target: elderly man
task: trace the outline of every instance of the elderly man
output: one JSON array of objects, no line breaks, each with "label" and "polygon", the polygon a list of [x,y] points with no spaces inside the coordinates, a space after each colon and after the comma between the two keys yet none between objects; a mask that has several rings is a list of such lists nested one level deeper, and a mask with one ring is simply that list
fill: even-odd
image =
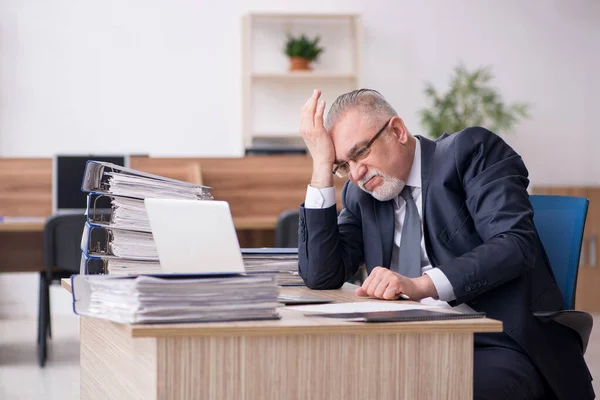
[{"label": "elderly man", "polygon": [[[362,89],[341,95],[333,104],[324,123],[325,103],[317,89],[302,108],[301,133],[313,160],[313,173],[304,204],[300,207],[299,249],[300,273],[307,286],[313,289],[338,289],[364,262],[370,275],[355,294],[393,300],[404,294],[413,300],[470,311],[483,311],[490,317],[504,321],[504,333],[475,334],[474,371],[474,394],[476,399],[591,399],[595,396],[577,335],[568,328],[553,322],[543,323],[532,314],[536,311],[561,310],[561,297],[533,223],[533,214],[527,191],[528,172],[520,156],[497,135],[481,127],[472,127],[434,141],[411,134],[390,104],[377,91]],[[342,191],[343,210],[337,217],[332,172],[336,175],[349,178]]]}]

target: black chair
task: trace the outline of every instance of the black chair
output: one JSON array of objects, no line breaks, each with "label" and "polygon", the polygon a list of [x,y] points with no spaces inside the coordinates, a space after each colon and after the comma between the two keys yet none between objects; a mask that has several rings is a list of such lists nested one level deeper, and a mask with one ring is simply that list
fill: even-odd
[{"label": "black chair", "polygon": [[50,299],[49,287],[51,283],[70,276],[79,273],[81,258],[81,239],[86,219],[86,215],[80,214],[68,214],[51,216],[46,222],[44,229],[44,257],[45,271],[40,274],[39,299],[38,326],[38,360],[41,367],[45,365],[47,354],[47,338],[51,336]]},{"label": "black chair", "polygon": [[[275,240],[274,247],[291,248],[298,248],[299,212],[296,208],[295,210],[286,210],[280,214],[275,230]],[[364,273],[365,275],[364,267],[362,267],[350,278],[349,282],[360,285],[364,280]]]},{"label": "black chair", "polygon": [[299,214],[299,210],[286,210],[280,214],[275,230],[275,240],[274,247],[279,248],[298,248]]}]

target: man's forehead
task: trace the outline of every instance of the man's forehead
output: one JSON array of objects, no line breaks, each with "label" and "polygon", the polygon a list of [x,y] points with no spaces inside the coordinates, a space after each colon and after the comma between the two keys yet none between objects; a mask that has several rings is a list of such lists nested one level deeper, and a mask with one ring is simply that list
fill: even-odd
[{"label": "man's forehead", "polygon": [[349,111],[338,120],[331,129],[332,138],[334,141],[351,141],[356,142],[365,139],[363,136],[369,133],[369,123],[368,118],[365,117],[364,114],[352,111]]},{"label": "man's forehead", "polygon": [[369,135],[375,134],[369,130],[370,125],[369,121],[363,114],[356,112],[348,112],[335,123],[331,130],[332,139],[334,146],[337,160],[346,160],[348,151],[358,143],[370,140]]}]

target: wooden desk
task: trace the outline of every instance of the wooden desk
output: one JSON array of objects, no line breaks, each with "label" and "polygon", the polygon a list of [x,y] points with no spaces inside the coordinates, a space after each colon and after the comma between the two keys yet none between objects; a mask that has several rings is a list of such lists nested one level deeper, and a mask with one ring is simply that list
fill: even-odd
[{"label": "wooden desk", "polygon": [[44,221],[37,222],[4,222],[0,223],[0,272],[39,272],[44,271],[43,244],[43,233]]},{"label": "wooden desk", "polygon": [[[43,237],[44,221],[37,222],[0,222],[0,254],[2,258],[0,262],[0,272],[40,272],[44,270],[43,251]],[[234,221],[241,247],[267,247],[272,246],[274,229],[278,218],[265,216],[263,217],[235,217]]]},{"label": "wooden desk", "polygon": [[[281,320],[223,323],[125,325],[94,318],[81,317],[80,388],[82,399],[118,398],[123,399],[320,399],[472,399],[473,359],[473,332],[498,332],[502,330],[502,322],[488,319],[375,324],[355,323],[323,318],[309,318],[288,308],[280,308]],[[354,286],[347,284],[341,290],[325,291],[311,291],[304,287],[283,287],[282,294],[320,296],[340,301],[365,301],[353,295]],[[70,282],[64,279],[62,285],[70,291]]]},{"label": "wooden desk", "polygon": [[38,222],[0,222],[0,232],[10,232],[14,233],[23,232],[39,232],[43,231],[45,221],[40,221]]},{"label": "wooden desk", "polygon": [[[242,217],[234,218],[234,225],[237,230],[267,230],[274,229],[278,219],[275,217],[261,216],[263,217]],[[40,221],[38,222],[0,222],[0,232],[10,232],[14,233],[21,232],[43,232],[45,221]]]}]

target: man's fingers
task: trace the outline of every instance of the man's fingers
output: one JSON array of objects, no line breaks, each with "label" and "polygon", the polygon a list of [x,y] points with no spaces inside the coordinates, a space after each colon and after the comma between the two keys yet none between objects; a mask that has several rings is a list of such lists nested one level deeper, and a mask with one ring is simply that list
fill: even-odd
[{"label": "man's fingers", "polygon": [[320,91],[316,88],[313,93],[313,94],[309,100],[307,110],[306,108],[307,114],[306,112],[307,118],[310,118],[310,122],[312,127],[314,124],[314,118],[317,106],[317,103],[319,99],[320,95]]},{"label": "man's fingers", "polygon": [[326,105],[325,100],[321,99],[318,103],[314,117],[314,122],[315,126],[320,126],[318,127],[324,126],[324,119],[323,121],[324,110]]},{"label": "man's fingers", "polygon": [[400,292],[401,292],[397,286],[398,285],[388,285],[385,290],[383,294],[382,298],[386,300],[395,300],[398,296]]},{"label": "man's fingers", "polygon": [[355,295],[362,297],[368,297],[368,295],[365,290],[361,287],[358,287],[355,291]]},{"label": "man's fingers", "polygon": [[[362,285],[363,290],[369,295],[373,295],[374,290],[378,283],[382,278],[382,274],[384,274],[387,269],[377,266],[371,272],[364,281]],[[372,286],[373,288],[373,293],[368,289]],[[376,281],[375,285],[372,284]]]},{"label": "man's fingers", "polygon": [[375,267],[371,272],[363,283],[362,286],[363,290],[369,295],[369,293],[368,289],[374,280],[378,279],[379,271],[380,273],[380,269],[379,267]]},{"label": "man's fingers", "polygon": [[364,284],[363,287],[370,296],[374,296],[376,290],[378,286],[379,286],[383,279],[383,274],[377,274],[365,288]]},{"label": "man's fingers", "polygon": [[305,104],[302,109],[301,118],[301,129],[304,131],[310,131],[314,125],[314,118],[316,107],[317,102],[320,95],[320,93],[316,88],[312,95]]},{"label": "man's fingers", "polygon": [[376,267],[367,277],[361,286],[363,289],[367,287],[376,274]]},{"label": "man's fingers", "polygon": [[390,284],[390,280],[382,280],[376,288],[374,292],[374,296],[377,298],[383,299],[384,294],[387,290]]}]

